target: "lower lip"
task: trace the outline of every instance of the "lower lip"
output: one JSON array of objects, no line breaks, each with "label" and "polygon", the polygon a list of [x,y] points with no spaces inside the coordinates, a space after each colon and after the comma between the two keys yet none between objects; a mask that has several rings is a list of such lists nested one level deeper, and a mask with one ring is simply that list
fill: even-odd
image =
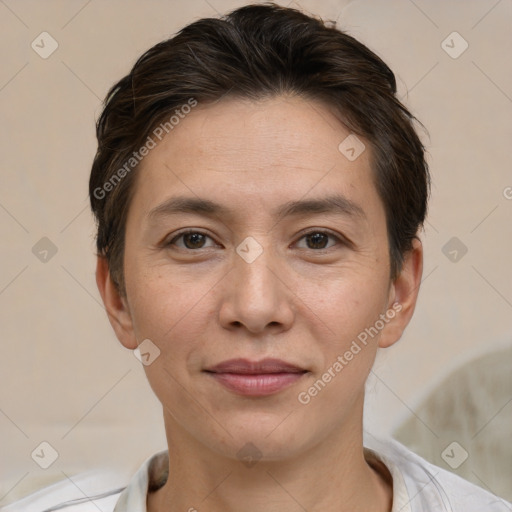
[{"label": "lower lip", "polygon": [[228,389],[238,394],[248,396],[264,396],[272,394],[282,390],[296,383],[305,373],[284,373],[260,374],[245,374],[223,373],[210,373],[217,381]]}]

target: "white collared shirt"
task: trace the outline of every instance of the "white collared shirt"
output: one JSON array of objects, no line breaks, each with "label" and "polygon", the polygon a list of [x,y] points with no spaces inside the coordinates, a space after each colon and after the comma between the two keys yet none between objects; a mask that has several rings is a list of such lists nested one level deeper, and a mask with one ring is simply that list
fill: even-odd
[{"label": "white collared shirt", "polygon": [[[379,441],[377,447],[364,448],[365,458],[371,463],[373,459],[384,463],[393,478],[393,499],[392,512],[512,512],[512,504],[492,494],[448,471],[431,464],[395,440]],[[63,481],[36,492],[0,510],[2,512],[88,512],[99,509],[103,512],[147,512],[146,503],[149,484],[163,477],[155,472],[155,468],[167,467],[168,451],[164,450],[153,455],[145,461],[124,488],[108,488],[109,483],[106,474],[99,472],[85,473],[72,478],[82,492],[70,481]],[[84,492],[91,497],[85,499]]]}]

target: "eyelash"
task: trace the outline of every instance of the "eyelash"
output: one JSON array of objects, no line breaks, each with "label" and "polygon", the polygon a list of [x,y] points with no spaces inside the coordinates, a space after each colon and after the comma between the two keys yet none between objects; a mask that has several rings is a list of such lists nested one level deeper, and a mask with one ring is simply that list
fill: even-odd
[{"label": "eyelash", "polygon": [[[298,241],[301,240],[309,235],[316,234],[321,234],[326,235],[335,240],[339,244],[343,245],[347,245],[347,243],[344,239],[337,235],[335,235],[331,232],[325,230],[315,229],[302,234]],[[175,241],[179,239],[188,234],[197,234],[202,235],[213,240],[211,236],[201,231],[195,230],[187,230],[180,233],[175,236],[168,242],[164,244],[167,247],[174,245]],[[319,249],[308,249],[315,252],[319,252],[326,251],[332,248],[333,246],[325,248]],[[192,249],[186,248],[178,248],[186,251],[196,252],[205,248]]]}]

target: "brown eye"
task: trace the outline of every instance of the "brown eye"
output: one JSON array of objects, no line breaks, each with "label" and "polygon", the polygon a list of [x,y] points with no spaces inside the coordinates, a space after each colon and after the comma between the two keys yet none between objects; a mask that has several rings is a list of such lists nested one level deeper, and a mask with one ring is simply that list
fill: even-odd
[{"label": "brown eye", "polygon": [[[175,245],[180,248],[192,250],[197,249],[201,249],[205,247],[205,241],[211,237],[203,233],[196,231],[189,231],[180,234],[171,240],[168,245],[170,246]],[[180,238],[183,242],[181,245],[176,243]]]},{"label": "brown eye", "polygon": [[311,249],[318,250],[327,249],[331,247],[336,244],[332,244],[328,247],[329,239],[336,240],[339,244],[341,241],[340,239],[329,232],[321,231],[313,231],[308,233],[301,238],[302,239],[306,240],[306,248]]},{"label": "brown eye", "polygon": [[324,233],[312,233],[314,234],[309,234],[305,237],[310,248],[319,249],[324,249],[326,246],[329,237]]},{"label": "brown eye", "polygon": [[192,249],[201,248],[204,244],[204,242],[205,236],[199,233],[188,233],[184,235],[183,236],[184,243],[186,247]]}]

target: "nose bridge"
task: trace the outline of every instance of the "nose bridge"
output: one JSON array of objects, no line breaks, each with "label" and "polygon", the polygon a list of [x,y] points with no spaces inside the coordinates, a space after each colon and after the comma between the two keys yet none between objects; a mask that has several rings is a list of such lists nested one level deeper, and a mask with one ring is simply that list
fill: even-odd
[{"label": "nose bridge", "polygon": [[253,297],[254,301],[263,299],[274,300],[275,282],[276,277],[274,268],[277,264],[275,253],[271,248],[269,236],[265,237],[259,235],[258,240],[252,236],[248,236],[236,247],[235,268],[235,273],[240,281],[237,284],[237,289],[243,293],[247,293]]},{"label": "nose bridge", "polygon": [[230,289],[222,309],[222,322],[230,324],[241,324],[251,331],[256,332],[262,330],[268,325],[282,324],[281,327],[290,323],[292,318],[292,314],[285,287],[278,277],[280,267],[277,254],[270,245],[270,236],[260,236],[258,240],[254,237],[247,237],[236,248],[233,260],[233,267],[229,283]]}]

